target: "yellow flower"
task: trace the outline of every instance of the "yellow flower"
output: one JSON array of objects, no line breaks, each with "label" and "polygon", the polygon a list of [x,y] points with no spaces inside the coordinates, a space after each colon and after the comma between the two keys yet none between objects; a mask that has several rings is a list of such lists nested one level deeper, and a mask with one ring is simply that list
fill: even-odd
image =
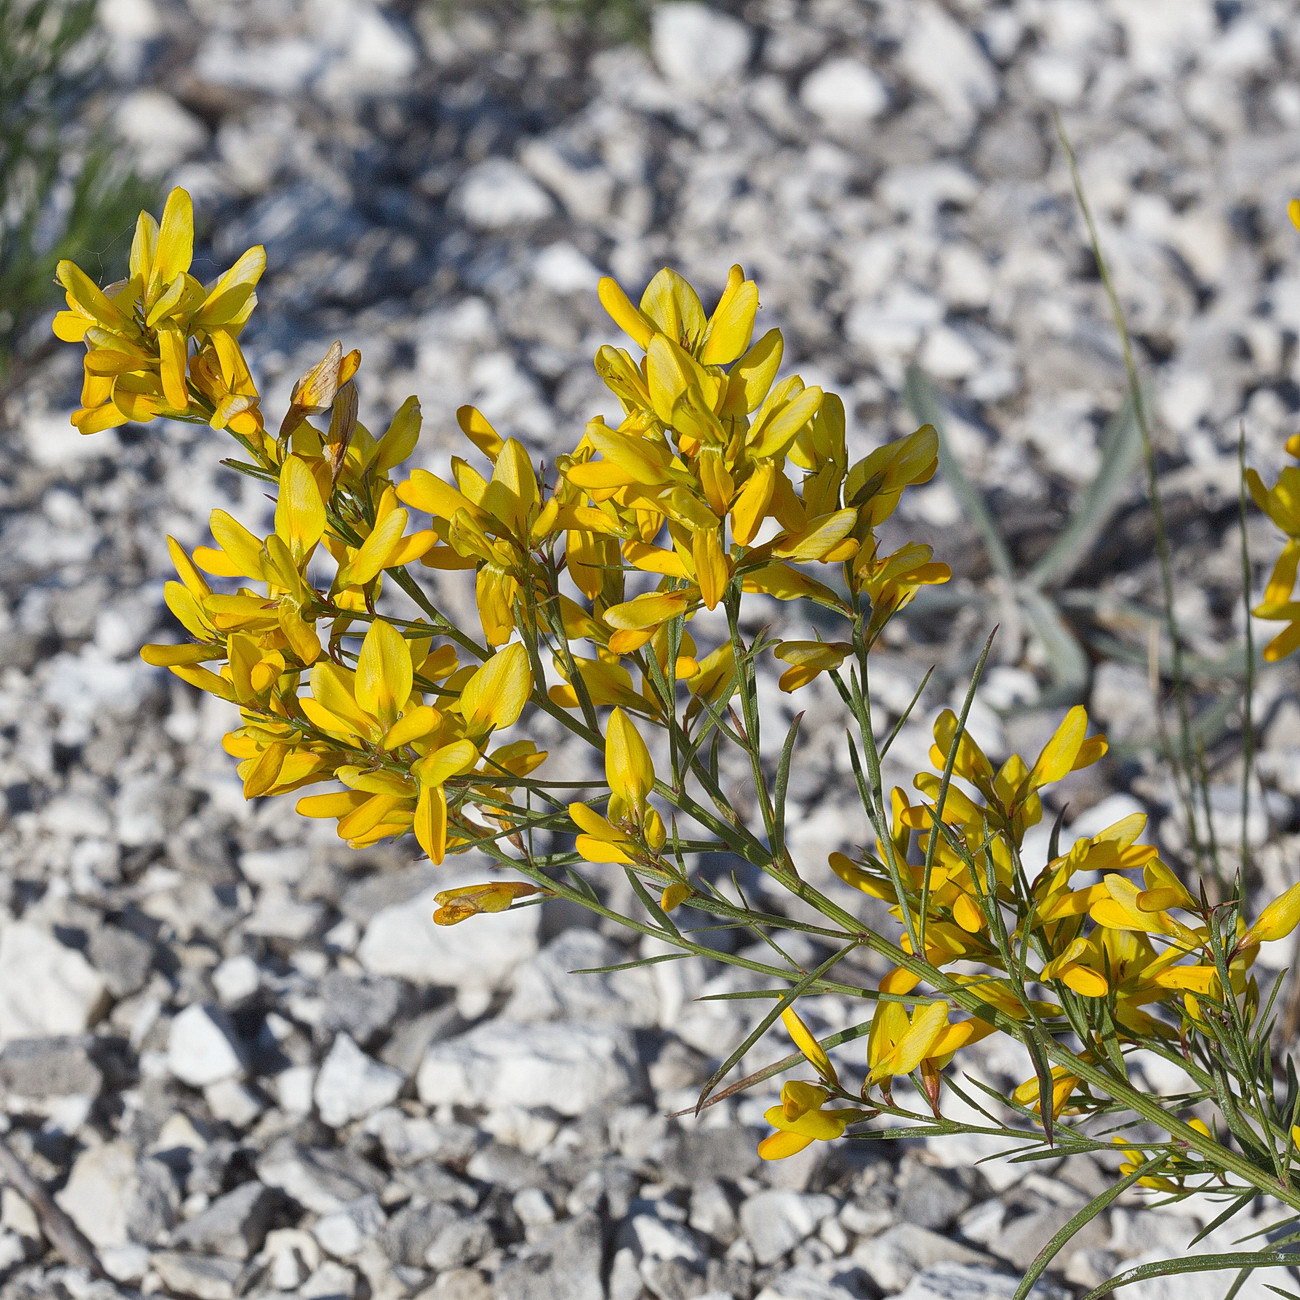
[{"label": "yellow flower", "polygon": [[[1178,994],[1218,996],[1219,982],[1215,965],[1205,962],[1183,963],[1190,950],[1181,944],[1158,951],[1147,934],[1132,928],[1099,928],[1088,935],[1074,938],[1042,968],[1039,979],[1047,981],[1058,979],[1079,994],[1092,999],[1112,998],[1117,1022],[1135,1038],[1169,1037],[1173,1030],[1141,1008],[1153,1002],[1172,1003]],[[1234,971],[1234,980],[1244,976],[1244,971]]]},{"label": "yellow flower", "polygon": [[[323,659],[312,669],[309,694],[294,698],[294,705],[315,732],[331,738],[343,750],[353,750],[357,757],[315,777],[336,776],[349,790],[300,799],[297,810],[305,816],[338,818],[340,836],[358,848],[409,829],[430,859],[438,864],[454,846],[449,784],[458,788],[460,798],[499,792],[536,767],[544,757],[530,742],[514,742],[485,757],[485,745],[492,731],[516,722],[531,692],[531,675],[522,645],[509,646],[476,669],[460,671],[436,652],[428,656],[383,620],[373,620],[363,642],[355,671]],[[444,708],[431,707],[414,687],[418,662],[420,677],[452,676],[459,679],[458,696]]]},{"label": "yellow flower", "polygon": [[606,732],[605,753],[606,780],[611,793],[606,817],[581,802],[570,803],[568,811],[578,831],[575,848],[586,860],[597,863],[628,864],[645,851],[656,856],[666,842],[666,830],[659,812],[647,802],[654,784],[654,772],[648,749],[627,714],[619,707],[611,712]]},{"label": "yellow flower", "polygon": [[[1127,1146],[1123,1137],[1115,1136],[1111,1140],[1122,1149],[1125,1158],[1120,1167],[1120,1174],[1126,1176],[1135,1172],[1146,1163],[1147,1157],[1140,1151]],[[1152,1174],[1141,1177],[1137,1181],[1140,1186],[1166,1192],[1178,1190],[1178,1184],[1172,1179],[1160,1175]]]},{"label": "yellow flower", "polygon": [[1175,937],[1187,948],[1197,947],[1204,938],[1204,932],[1189,928],[1155,905],[1165,898],[1173,896],[1181,906],[1181,901],[1172,886],[1164,885],[1158,890],[1143,890],[1127,877],[1114,873],[1107,873],[1102,880],[1107,894],[1091,905],[1090,915],[1098,925],[1116,929],[1134,930]]},{"label": "yellow flower", "polygon": [[473,673],[463,687],[457,707],[471,736],[483,735],[492,730],[513,725],[520,717],[532,692],[533,679],[526,649],[522,644],[516,642],[500,650]]},{"label": "yellow flower", "polygon": [[864,548],[846,568],[850,572],[852,587],[871,599],[872,613],[867,630],[868,639],[873,638],[893,615],[912,601],[922,586],[942,584],[952,578],[948,564],[933,561],[931,547],[917,543],[906,545],[890,555],[879,557],[874,537],[870,546]]},{"label": "yellow flower", "polygon": [[[1052,1119],[1057,1119],[1064,1111],[1080,1080],[1065,1067],[1058,1066],[1051,1069],[1050,1110]],[[1020,1105],[1031,1107],[1035,1113],[1042,1114],[1042,1092],[1040,1080],[1036,1076],[1022,1083],[1013,1090],[1012,1099]]]},{"label": "yellow flower", "polygon": [[868,1083],[876,1083],[896,1076],[909,1074],[934,1052],[935,1047],[948,1025],[950,1006],[947,1002],[937,1001],[915,1009],[910,1015],[902,1003],[891,1001],[879,1004],[873,1018],[868,1039]]},{"label": "yellow flower", "polygon": [[843,491],[845,503],[859,509],[859,529],[874,529],[892,514],[906,487],[930,481],[938,470],[938,435],[932,425],[924,425],[911,435],[880,447],[847,470]]},{"label": "yellow flower", "polygon": [[761,1140],[757,1152],[763,1160],[778,1160],[797,1154],[815,1141],[830,1141],[842,1136],[848,1126],[869,1116],[870,1112],[855,1107],[825,1108],[831,1092],[824,1087],[799,1081],[788,1081],[782,1086],[781,1103],[767,1110],[763,1118],[778,1131]]},{"label": "yellow flower", "polygon": [[643,294],[639,308],[633,306],[621,288],[609,277],[602,278],[597,287],[600,300],[612,317],[640,348],[646,348],[656,333],[662,333],[693,354],[703,365],[726,365],[736,360],[749,346],[758,305],[757,285],[745,278],[741,266],[731,267],[726,287],[711,317],[706,319],[697,293],[678,273],[665,268],[654,277]]},{"label": "yellow flower", "polygon": [[788,1006],[782,1013],[782,1021],[794,1044],[827,1085],[838,1088],[839,1084],[838,1075],[828,1055],[792,1006]]},{"label": "yellow flower", "polygon": [[778,685],[782,691],[791,693],[812,681],[823,672],[837,669],[852,651],[852,646],[844,642],[789,641],[778,644],[773,652],[777,658],[791,665],[780,677]]},{"label": "yellow flower", "polygon": [[1039,924],[1048,925],[1087,914],[1094,904],[1111,896],[1104,882],[1077,889],[1071,889],[1071,879],[1081,871],[1120,871],[1143,867],[1147,888],[1136,900],[1143,913],[1171,906],[1188,907],[1194,903],[1167,867],[1155,860],[1156,848],[1136,842],[1148,819],[1142,814],[1131,814],[1091,837],[1078,839],[1067,853],[1047,864],[1034,882],[1033,919]]},{"label": "yellow flower", "polygon": [[664,912],[672,912],[688,898],[693,896],[694,891],[687,881],[675,881],[664,888],[661,894],[660,906]]},{"label": "yellow flower", "polygon": [[[645,713],[652,704],[634,688],[631,673],[623,663],[573,656],[572,662],[592,704],[597,707],[615,704]],[[567,680],[565,684],[553,686],[548,691],[549,698],[561,707],[576,708],[580,697],[575,686],[569,682],[570,668],[564,657],[558,655],[554,657],[556,671]]]},{"label": "yellow flower", "polygon": [[326,543],[339,566],[330,592],[332,603],[342,608],[364,610],[377,597],[382,573],[391,569],[403,569],[426,554],[436,542],[436,535],[430,528],[406,532],[409,521],[408,512],[398,506],[395,490],[390,486],[383,491],[375,508],[373,524],[357,521],[354,527],[361,536],[360,545],[353,546],[331,537]]},{"label": "yellow flower", "polygon": [[258,391],[237,340],[230,331],[220,330],[200,342],[196,354],[190,358],[189,371],[191,385],[212,412],[208,419],[209,424],[216,430],[228,429],[233,433],[260,446],[268,453],[276,449],[274,442],[265,435]]},{"label": "yellow flower", "polygon": [[605,762],[607,781],[612,794],[632,815],[639,815],[646,808],[646,801],[654,785],[654,771],[648,749],[627,714],[619,707],[611,712],[606,731]]},{"label": "yellow flower", "polygon": [[1098,998],[1106,996],[1110,986],[1104,970],[1104,963],[1095,943],[1090,938],[1078,937],[1071,941],[1066,947],[1044,966],[1039,977],[1044,983],[1059,979],[1075,992],[1085,997]]},{"label": "yellow flower", "polygon": [[595,863],[628,864],[634,861],[635,845],[632,836],[582,802],[573,802],[568,805],[569,816],[578,829],[575,848],[585,860]]},{"label": "yellow flower", "polygon": [[[1265,647],[1264,656],[1268,661],[1276,661],[1286,657],[1300,647],[1300,603],[1294,599],[1297,570],[1300,565],[1300,466],[1291,465],[1283,468],[1273,488],[1266,488],[1257,472],[1251,468],[1246,471],[1247,486],[1256,505],[1272,520],[1288,539],[1275,563],[1261,603],[1254,610],[1255,615],[1266,620],[1286,622],[1287,626]],[[1294,439],[1287,445],[1292,454],[1300,454],[1300,439]]]},{"label": "yellow flower", "polygon": [[1291,887],[1265,907],[1256,920],[1245,932],[1238,942],[1238,949],[1287,937],[1300,925],[1300,884]]},{"label": "yellow flower", "polygon": [[533,577],[531,553],[561,531],[563,520],[560,499],[546,496],[524,448],[516,439],[501,440],[473,408],[461,408],[462,428],[479,449],[486,448],[493,465],[491,479],[486,479],[462,459],[453,458],[453,484],[419,468],[395,490],[400,501],[432,515],[434,532],[441,545],[430,546],[422,553],[423,564],[436,569],[473,568],[476,572],[476,599],[484,634],[490,646],[505,645],[519,626],[517,605]]},{"label": "yellow flower", "polygon": [[475,915],[500,912],[507,909],[518,899],[543,893],[539,887],[525,882],[495,881],[442,891],[436,894],[434,901],[439,905],[433,914],[434,923],[444,926],[454,925]]},{"label": "yellow flower", "polygon": [[688,612],[699,592],[697,590],[647,593],[612,607],[604,612],[604,621],[615,630],[609,641],[610,648],[620,654],[629,653],[648,643],[660,627],[672,619]]},{"label": "yellow flower", "polygon": [[[87,348],[81,407],[71,420],[82,433],[91,433],[135,420],[146,421],[159,414],[210,419],[217,413],[190,392],[189,345],[196,339],[200,349],[233,340],[248,319],[256,300],[254,289],[265,268],[264,249],[251,247],[230,269],[205,289],[190,273],[193,244],[193,217],[189,194],[178,187],[168,196],[161,223],[141,212],[130,254],[130,278],[103,291],[70,261],[59,262],[56,275],[67,294],[67,309],[56,314],[52,330],[63,341],[84,341]],[[246,409],[255,409],[255,395]]]},{"label": "yellow flower", "polygon": [[[958,736],[957,719],[952,710],[944,710],[936,720],[930,758],[936,769],[942,770],[955,746],[953,774],[971,783],[1019,841],[1026,829],[1041,820],[1042,811],[1039,791],[1071,773],[1098,761],[1107,751],[1109,745],[1103,736],[1086,737],[1088,717],[1081,705],[1070,710],[1031,766],[1020,755],[1012,754],[996,771],[978,744],[964,731]],[[940,778],[927,774],[916,777],[917,788],[934,798]],[[950,787],[948,799],[954,798]]]}]

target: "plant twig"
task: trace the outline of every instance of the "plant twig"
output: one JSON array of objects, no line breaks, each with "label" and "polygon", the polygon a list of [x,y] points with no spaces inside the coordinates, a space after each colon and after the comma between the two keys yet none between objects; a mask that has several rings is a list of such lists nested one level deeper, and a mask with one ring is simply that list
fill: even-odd
[{"label": "plant twig", "polygon": [[66,1212],[61,1208],[4,1137],[0,1137],[0,1181],[7,1183],[29,1204],[37,1218],[45,1236],[58,1255],[71,1267],[84,1270],[97,1279],[105,1279],[107,1275],[93,1245]]}]

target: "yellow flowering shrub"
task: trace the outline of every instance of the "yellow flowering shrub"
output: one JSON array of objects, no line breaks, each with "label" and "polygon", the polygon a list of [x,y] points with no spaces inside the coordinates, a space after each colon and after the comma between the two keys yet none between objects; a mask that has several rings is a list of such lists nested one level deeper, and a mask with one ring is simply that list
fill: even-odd
[{"label": "yellow flowering shrub", "polygon": [[[936,474],[938,442],[932,427],[851,456],[840,398],[781,373],[783,338],[775,328],[754,338],[759,289],[734,266],[712,311],[677,272],[660,270],[636,303],[610,278],[599,297],[623,337],[594,358],[621,415],[590,420],[574,446],[544,466],[472,406],[457,413],[466,446],[445,475],[406,466],[420,445],[422,410],[410,397],[381,432],[358,420],[359,355],[336,344],[295,386],[284,418],[268,425],[240,340],[266,259],[255,247],[207,287],[190,275],[193,235],[189,196],[174,190],[159,223],[141,214],[126,280],[101,288],[68,262],[58,269],[68,299],[54,332],[86,346],[83,401],[72,422],[85,434],[158,415],[223,429],[242,449],[236,465],[275,498],[273,529],[264,537],[219,508],[210,515],[211,543],[189,552],[169,540],[177,575],[164,596],[186,639],[143,648],[143,658],[233,706],[226,745],[250,798],[293,793],[301,815],[331,820],[351,847],[405,837],[432,862],[474,848],[507,874],[438,895],[440,925],[562,896],[680,950],[732,961],[769,977],[762,1016],[701,1097],[780,1019],[797,1050],[743,1085],[804,1065],[814,1078],[785,1080],[759,1154],[775,1160],[844,1135],[967,1132],[1000,1135],[1032,1152],[1124,1150],[1121,1177],[1177,1196],[1206,1187],[1232,1196],[1268,1192],[1300,1210],[1293,1184],[1300,1085],[1274,1089],[1269,1010],[1251,970],[1261,944],[1285,938],[1300,924],[1300,884],[1250,917],[1240,895],[1212,902],[1162,862],[1136,815],[1063,847],[1056,826],[1044,861],[1028,848],[1047,791],[1107,753],[1082,707],[1071,708],[1038,754],[992,759],[965,725],[971,701],[934,719],[930,766],[905,789],[886,790],[869,683],[873,650],[897,611],[950,573],[921,539],[887,550],[880,533],[905,491]],[[853,773],[875,840],[824,862],[796,861],[786,842],[786,791],[800,723],[776,745],[765,732],[755,680],[778,669],[780,690],[796,693],[824,674],[843,701]],[[1253,475],[1250,491],[1289,538],[1259,613],[1290,622],[1267,652],[1274,659],[1300,646],[1300,605],[1292,600],[1300,551],[1300,465],[1268,489]],[[816,969],[727,955],[692,937],[687,915],[765,935],[797,929],[833,951]],[[981,1096],[950,1067],[965,1047],[998,1032],[1021,1044],[1032,1074],[1007,1097]],[[766,913],[698,870],[701,852],[725,852],[756,867],[789,896],[789,910]],[[599,753],[604,777],[552,771],[528,731],[542,714]],[[800,640],[746,634],[740,611],[756,594],[818,613]],[[795,1007],[802,997],[830,992],[866,1007],[861,1023],[819,1042]],[[1152,1098],[1131,1076],[1135,1052],[1157,1053],[1184,1070],[1188,1087],[1175,1098]],[[460,627],[439,608],[439,583],[473,583],[479,627]],[[892,927],[885,934],[824,890],[834,877],[883,906]],[[840,981],[835,963],[864,948],[889,966],[875,988]],[[752,773],[752,819],[723,785],[719,753],[740,754]],[[624,871],[644,906],[636,916],[613,912],[593,885]],[[945,1087],[965,1102],[958,1118],[944,1112]]]}]

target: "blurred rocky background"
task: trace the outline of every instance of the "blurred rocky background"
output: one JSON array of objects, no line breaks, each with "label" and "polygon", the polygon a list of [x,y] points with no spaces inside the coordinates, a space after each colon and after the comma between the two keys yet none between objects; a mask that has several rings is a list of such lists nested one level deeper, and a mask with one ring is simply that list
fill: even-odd
[{"label": "blurred rocky background", "polygon": [[[1088,1164],[980,1165],[981,1144],[837,1144],[764,1168],[753,1154],[769,1092],[672,1120],[754,1019],[751,1003],[694,999],[743,987],[732,973],[674,962],[611,977],[566,974],[638,955],[624,936],[558,910],[532,909],[439,932],[429,922],[432,892],[478,874],[470,861],[433,869],[407,844],[354,854],[283,801],[246,804],[219,741],[230,711],[137,659],[141,642],[167,638],[165,533],[197,545],[214,504],[260,521],[268,503],[226,469],[219,436],[186,427],[129,428],[83,439],[67,423],[80,380],[77,350],[48,344],[49,278],[5,274],[71,250],[103,282],[124,272],[136,184],[189,187],[204,227],[195,272],[210,276],[251,243],[265,242],[271,264],[246,344],[273,411],[335,337],[363,351],[362,418],[380,424],[409,392],[423,399],[426,464],[446,460],[458,405],[470,401],[544,457],[571,443],[603,400],[589,358],[614,333],[593,292],[606,271],[634,290],[665,262],[715,294],[734,260],[760,281],[765,316],[787,332],[787,367],[844,394],[856,455],[941,409],[957,474],[916,491],[899,520],[957,570],[949,589],[923,595],[882,654],[875,687],[888,714],[937,663],[927,715],[958,691],[991,621],[1003,624],[972,725],[989,750],[1036,747],[1065,703],[1084,700],[1118,745],[1107,765],[1070,786],[1067,833],[1147,810],[1173,862],[1188,848],[1159,759],[1151,676],[1167,695],[1152,540],[1118,340],[1076,205],[1054,115],[1076,147],[1151,395],[1199,728],[1222,842],[1249,841],[1255,879],[1275,893],[1296,878],[1300,743],[1294,666],[1268,669],[1255,700],[1261,752],[1245,828],[1237,791],[1243,630],[1237,448],[1271,477],[1295,416],[1300,244],[1284,205],[1300,187],[1300,30],[1291,0],[760,0],[730,5],[647,1],[101,0],[94,21],[26,100],[0,75],[0,128],[40,135],[11,154],[0,209],[5,454],[0,470],[0,1258],[4,1300],[129,1296],[496,1300],[1006,1300],[1037,1249],[1107,1178]],[[806,870],[865,833],[846,811],[847,764],[831,699],[815,685],[772,711],[808,708],[793,840]],[[1201,1207],[1150,1216],[1126,1201],[1076,1240],[1035,1296],[1077,1296],[1127,1262],[1183,1250]],[[1137,1299],[1221,1297],[1221,1276],[1132,1287]],[[12,67],[26,4],[7,0],[1,67]],[[1254,518],[1247,529],[1257,567],[1277,550],[1270,525]],[[1025,1076],[989,1049],[979,1066],[1003,1090]],[[925,762],[920,721],[896,746],[900,764]],[[93,155],[107,180],[77,208],[79,177]],[[970,505],[985,500],[1005,557]],[[846,1022],[852,1008],[825,1006],[823,1026]]]}]

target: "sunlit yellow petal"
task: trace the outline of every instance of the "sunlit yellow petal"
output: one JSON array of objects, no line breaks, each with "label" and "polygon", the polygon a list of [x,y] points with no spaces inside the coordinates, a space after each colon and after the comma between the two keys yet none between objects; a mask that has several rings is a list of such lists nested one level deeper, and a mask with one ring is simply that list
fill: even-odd
[{"label": "sunlit yellow petal", "polygon": [[527,652],[522,644],[517,642],[506,646],[476,670],[462,691],[459,708],[470,733],[512,725],[520,716],[532,690],[533,680]]},{"label": "sunlit yellow petal", "polygon": [[154,257],[153,274],[156,279],[167,284],[190,269],[193,252],[193,216],[191,199],[187,191],[178,187],[171,191],[166,201],[159,229]]},{"label": "sunlit yellow petal", "polygon": [[641,808],[653,787],[654,771],[648,749],[627,714],[620,708],[615,708],[610,715],[606,731],[605,766],[608,784],[612,792],[632,807]]}]

